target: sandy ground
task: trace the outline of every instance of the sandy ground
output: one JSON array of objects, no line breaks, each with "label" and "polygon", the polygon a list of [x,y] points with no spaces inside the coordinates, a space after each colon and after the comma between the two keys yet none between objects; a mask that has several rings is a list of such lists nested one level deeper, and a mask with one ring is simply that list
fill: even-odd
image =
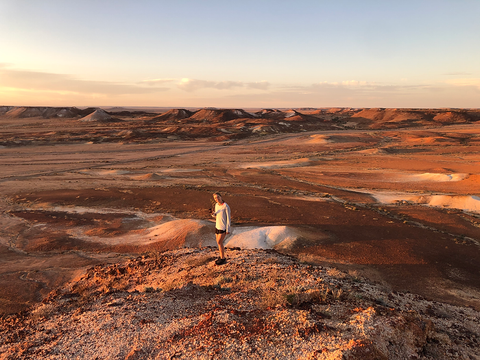
[{"label": "sandy ground", "polygon": [[[209,216],[212,192],[221,191],[232,210],[234,233],[227,239],[233,246],[273,248],[313,264],[328,264],[347,271],[355,270],[377,282],[387,290],[409,291],[433,300],[480,309],[480,126],[476,123],[425,128],[323,130],[262,135],[258,132],[248,137],[233,139],[227,136],[188,138],[177,132],[173,136],[163,127],[161,136],[151,129],[138,130],[141,119],[134,119],[128,124],[98,124],[29,118],[2,120],[0,159],[2,170],[0,177],[0,311],[6,313],[19,311],[42,300],[49,292],[95,264],[121,262],[133,253],[213,245],[213,224]],[[203,135],[209,130],[196,130]]]}]

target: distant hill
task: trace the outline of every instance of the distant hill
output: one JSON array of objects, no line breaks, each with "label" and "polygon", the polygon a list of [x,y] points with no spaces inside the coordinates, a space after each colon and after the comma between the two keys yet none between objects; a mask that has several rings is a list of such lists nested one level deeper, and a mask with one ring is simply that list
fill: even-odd
[{"label": "distant hill", "polygon": [[407,109],[385,108],[370,108],[368,109],[363,109],[351,116],[352,121],[360,120],[364,122],[368,119],[369,127],[374,128],[398,128],[416,126],[427,126],[465,123],[474,121],[478,121],[478,117],[471,114],[465,110],[453,109]]},{"label": "distant hill", "polygon": [[172,109],[147,121],[147,123],[165,122],[169,123],[174,122],[188,118],[194,114],[195,113],[186,109]]},{"label": "distant hill", "polygon": [[105,111],[101,109],[97,109],[92,113],[80,119],[80,121],[85,122],[118,122],[122,120],[113,117]]},{"label": "distant hill", "polygon": [[84,110],[81,110],[75,107],[24,107],[2,106],[0,109],[0,114],[9,118],[30,118],[34,117],[49,118],[74,118],[84,116],[88,114],[88,109]]},{"label": "distant hill", "polygon": [[[52,107],[18,106],[0,106],[0,118],[9,119],[71,119],[94,123],[125,122],[125,126],[139,128],[145,126],[149,127],[142,139],[176,135],[184,139],[201,138],[211,138],[215,141],[223,141],[227,139],[238,139],[254,135],[261,135],[307,131],[354,129],[392,129],[474,123],[480,121],[480,110],[448,108],[441,109],[391,108],[302,108],[280,109],[270,108],[248,111],[242,109],[204,108],[197,110],[190,108],[150,108],[158,110],[169,109],[163,113],[145,112],[139,107],[111,107],[112,112],[102,108]],[[175,129],[161,127],[174,125]]]},{"label": "distant hill", "polygon": [[236,119],[245,118],[253,118],[253,115],[241,109],[219,109],[205,108],[196,112],[189,118],[190,120],[212,122],[212,123],[221,122],[225,122]]}]

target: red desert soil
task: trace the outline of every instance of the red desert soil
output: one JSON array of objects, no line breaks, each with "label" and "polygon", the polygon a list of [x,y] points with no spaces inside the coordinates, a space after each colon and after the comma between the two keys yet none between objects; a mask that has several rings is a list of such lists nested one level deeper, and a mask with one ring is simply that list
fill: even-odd
[{"label": "red desert soil", "polygon": [[[312,264],[332,265],[346,271],[357,271],[391,290],[412,292],[433,300],[480,309],[480,208],[476,208],[480,191],[480,118],[478,112],[463,110],[397,110],[393,109],[292,111],[245,112],[238,110],[173,111],[164,117],[151,113],[112,112],[109,116],[122,122],[83,121],[96,110],[48,109],[24,110],[4,109],[0,134],[0,205],[2,226],[0,230],[0,312],[7,313],[22,310],[42,300],[47,294],[90,266],[102,263],[120,263],[138,253],[169,250],[189,246],[214,245],[209,212],[212,191],[220,191],[231,208],[236,229],[284,225],[303,234],[290,244],[274,248]],[[190,219],[171,238],[166,239],[152,229],[178,219]],[[442,196],[450,202],[435,207],[424,205],[433,196]],[[399,199],[384,204],[378,199],[386,194]],[[415,203],[411,196],[423,197],[423,203]]]}]

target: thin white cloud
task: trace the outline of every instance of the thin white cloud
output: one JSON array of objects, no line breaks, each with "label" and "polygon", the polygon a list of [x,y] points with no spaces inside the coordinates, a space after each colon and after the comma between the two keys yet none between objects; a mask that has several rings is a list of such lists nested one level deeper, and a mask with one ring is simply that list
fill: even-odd
[{"label": "thin white cloud", "polygon": [[355,81],[324,82],[307,85],[284,85],[275,88],[261,96],[250,94],[242,94],[229,96],[227,100],[248,103],[252,106],[297,107],[314,107],[333,106],[358,107],[480,107],[479,87],[480,81],[472,81],[468,78],[468,81],[454,81],[450,84],[443,83],[433,84],[414,84],[410,85],[398,84],[394,85]]},{"label": "thin white cloud", "polygon": [[142,84],[146,84],[152,86],[164,84],[169,83],[176,81],[176,79],[168,78],[164,79],[154,79],[144,80],[139,83]]},{"label": "thin white cloud", "polygon": [[145,94],[168,90],[168,88],[150,87],[144,87],[134,84],[123,83],[103,81],[85,80],[78,79],[71,75],[12,69],[5,65],[0,67],[0,86],[12,88],[16,89],[44,91],[67,92],[83,94],[120,95]]},{"label": "thin white cloud", "polygon": [[480,78],[458,78],[460,79],[456,79],[446,80],[445,83],[446,83],[453,86],[460,87],[466,86],[475,87],[479,89],[480,89]]},{"label": "thin white cloud", "polygon": [[255,82],[226,81],[217,82],[213,81],[195,79],[183,78],[178,84],[179,88],[185,91],[190,92],[196,91],[201,89],[210,88],[220,90],[230,90],[236,88],[258,89],[263,90],[267,90],[270,85],[267,81]]},{"label": "thin white cloud", "polygon": [[451,73],[446,73],[442,75],[451,76],[468,76],[472,75],[471,73],[461,72],[449,72]]},{"label": "thin white cloud", "polygon": [[240,82],[230,81],[217,82],[205,80],[192,79],[184,78],[179,82],[178,87],[181,89],[190,92],[205,88],[212,88],[220,90],[228,90],[237,87],[241,87],[244,85]]},{"label": "thin white cloud", "polygon": [[246,83],[246,87],[251,89],[268,90],[270,86],[270,83],[266,81],[261,81],[259,82],[252,82]]},{"label": "thin white cloud", "polygon": [[377,84],[364,81],[352,80],[345,80],[347,81],[333,82],[323,82],[315,84],[314,85],[320,86],[325,85],[329,86],[328,85],[332,86],[352,88],[353,87],[361,87],[374,86]]},{"label": "thin white cloud", "polygon": [[332,82],[326,82],[316,83],[309,85],[287,86],[283,87],[283,90],[289,92],[296,92],[306,94],[330,94],[328,95],[336,94],[340,96],[354,96],[389,93],[396,92],[400,93],[406,91],[411,92],[417,90],[430,88],[432,86],[426,85],[387,85],[370,82],[353,80],[348,81]]},{"label": "thin white cloud", "polygon": [[[480,107],[480,78],[470,78],[466,75],[456,75],[441,82],[426,84],[408,84],[405,80],[395,84],[386,84],[355,80],[332,82],[322,82],[304,85],[272,84],[266,81],[253,82],[233,81],[215,81],[185,78],[152,78],[135,83],[81,80],[71,75],[14,69],[12,64],[0,63],[0,93],[3,99],[16,103],[26,101],[37,103],[91,103],[93,98],[99,104],[137,101],[143,104],[147,101],[153,104],[158,101],[157,93],[169,90],[173,90],[162,97],[162,101],[179,104],[183,106],[209,106],[246,107],[254,106],[269,107],[300,107],[341,106],[364,107]],[[205,89],[212,89],[215,91],[200,91]]]}]

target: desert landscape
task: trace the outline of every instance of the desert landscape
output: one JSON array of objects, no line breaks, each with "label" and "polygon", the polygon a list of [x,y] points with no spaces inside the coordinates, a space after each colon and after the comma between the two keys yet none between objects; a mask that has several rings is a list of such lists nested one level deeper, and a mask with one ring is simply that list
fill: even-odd
[{"label": "desert landscape", "polygon": [[[38,344],[32,346],[32,332],[11,338],[20,321],[26,328],[39,320],[44,330],[48,321],[57,321],[62,297],[73,293],[94,270],[123,268],[140,257],[162,272],[162,259],[171,256],[179,258],[168,265],[182,270],[181,264],[219,272],[212,262],[215,255],[214,224],[211,219],[212,193],[218,190],[232,209],[233,231],[226,239],[228,276],[223,280],[196,282],[197,273],[166,287],[163,279],[135,279],[134,284],[93,294],[88,301],[126,308],[127,301],[97,296],[118,296],[117,291],[153,297],[161,287],[163,296],[184,297],[193,292],[211,299],[224,283],[235,283],[234,269],[254,277],[259,291],[265,291],[269,270],[261,267],[254,275],[255,264],[288,266],[297,282],[322,269],[344,280],[360,279],[380,293],[362,299],[329,294],[330,304],[350,303],[349,311],[367,318],[373,309],[382,316],[397,307],[402,316],[415,309],[435,326],[438,335],[430,337],[422,327],[424,343],[409,347],[426,358],[479,358],[480,261],[480,110],[470,109],[307,108],[291,109],[167,109],[14,107],[0,106],[0,217],[0,308],[5,359],[13,359],[16,353],[61,359]],[[406,358],[407,350],[392,352],[369,345],[378,343],[379,332],[341,338],[334,346],[340,353],[318,351],[312,358]],[[286,316],[291,306],[300,312],[321,303],[318,294],[305,300],[274,301],[261,309],[272,308]],[[131,343],[114,358],[142,358],[142,347]],[[454,342],[447,325],[439,323],[441,316],[450,318],[461,334]],[[173,358],[177,352],[164,352],[166,345],[155,350],[156,358]],[[300,338],[321,332],[310,318],[310,331],[303,328]],[[268,354],[266,344],[253,358],[281,356],[280,352]],[[220,358],[218,344],[200,353]],[[71,308],[68,322],[86,312],[85,298],[79,314]],[[51,306],[50,317],[37,316],[46,305]],[[177,354],[195,359],[192,349]],[[312,348],[304,342],[302,357]],[[183,335],[197,336],[184,326]],[[346,344],[365,335],[364,342]],[[441,353],[427,338],[443,349],[449,353]],[[178,345],[180,335],[169,340]],[[410,300],[397,300],[401,293]],[[351,283],[343,292],[353,291]],[[188,260],[188,256],[196,256],[202,259]]]}]

